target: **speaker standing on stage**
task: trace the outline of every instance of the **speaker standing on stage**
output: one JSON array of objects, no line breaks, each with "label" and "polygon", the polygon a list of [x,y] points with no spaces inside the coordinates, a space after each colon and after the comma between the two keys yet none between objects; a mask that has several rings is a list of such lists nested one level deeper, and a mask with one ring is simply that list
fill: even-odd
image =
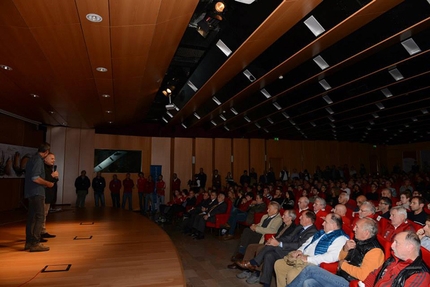
[{"label": "speaker standing on stage", "polygon": [[48,233],[46,229],[46,218],[50,209],[50,206],[53,201],[55,193],[57,192],[57,186],[56,181],[57,183],[59,175],[55,164],[54,166],[55,160],[55,156],[53,153],[49,153],[47,157],[44,160],[45,179],[50,182],[54,183],[53,187],[45,187],[45,196],[44,215],[44,219],[42,227],[41,236],[42,239],[47,238],[53,238],[57,236]]}]

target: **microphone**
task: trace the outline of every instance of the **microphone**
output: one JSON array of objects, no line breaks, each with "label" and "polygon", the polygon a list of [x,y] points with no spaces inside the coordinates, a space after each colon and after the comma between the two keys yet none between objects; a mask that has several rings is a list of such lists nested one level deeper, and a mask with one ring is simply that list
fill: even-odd
[{"label": "microphone", "polygon": [[57,165],[54,165],[53,168],[54,173],[57,169]]}]

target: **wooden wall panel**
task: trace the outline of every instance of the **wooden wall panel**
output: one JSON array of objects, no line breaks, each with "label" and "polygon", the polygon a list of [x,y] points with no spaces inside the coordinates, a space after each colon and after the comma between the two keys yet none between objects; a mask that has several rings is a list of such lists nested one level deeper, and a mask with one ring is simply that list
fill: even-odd
[{"label": "wooden wall panel", "polygon": [[304,141],[302,142],[303,158],[303,168],[308,170],[308,172],[312,175],[315,173],[317,164],[315,160],[316,160],[316,153],[315,142],[313,141]]},{"label": "wooden wall panel", "polygon": [[203,138],[195,138],[195,157],[194,174],[199,172],[200,168],[203,168],[204,173],[207,175],[207,183],[206,188],[212,184],[212,173],[214,168],[213,165],[213,139]]},{"label": "wooden wall panel", "polygon": [[250,168],[250,158],[249,153],[250,149],[249,144],[249,139],[234,139],[232,140],[233,146],[233,174],[236,181],[237,176],[239,181],[241,175],[242,175],[244,170],[247,170],[249,176]]},{"label": "wooden wall panel", "polygon": [[265,140],[263,139],[250,139],[250,167],[255,169],[256,172],[258,176],[262,174],[265,170],[266,168],[265,153],[266,155],[265,146]]},{"label": "wooden wall panel", "polygon": [[[284,166],[286,166],[289,171],[294,171],[295,168],[298,172],[304,169],[302,156],[303,152],[302,141],[287,141],[285,149],[287,158],[286,156],[284,159]],[[277,171],[279,173],[280,171],[281,170]]]},{"label": "wooden wall panel", "polygon": [[[232,152],[232,139],[224,139],[220,138],[214,140],[214,169],[218,169],[220,175],[223,180],[221,184],[225,185],[225,178],[228,172],[232,172],[231,158]],[[233,173],[234,180],[238,182],[241,174],[237,175]]]},{"label": "wooden wall panel", "polygon": [[173,138],[173,172],[177,173],[178,177],[181,181],[181,189],[187,188],[187,184],[188,180],[192,179],[193,175],[193,170],[192,172],[193,164],[192,166],[193,139],[189,138]]},{"label": "wooden wall panel", "polygon": [[162,165],[162,171],[163,179],[166,184],[166,190],[165,195],[166,199],[170,198],[170,194],[171,162],[171,138],[164,138],[152,137],[152,142],[151,165]]},{"label": "wooden wall panel", "polygon": [[283,166],[285,165],[286,161],[285,157],[286,155],[286,151],[285,151],[287,144],[288,146],[288,141],[284,140],[277,141],[271,140],[267,140],[266,144],[267,148],[267,164],[268,164],[266,168],[267,170],[271,167],[273,170],[277,179],[278,175],[279,177],[279,173]]}]

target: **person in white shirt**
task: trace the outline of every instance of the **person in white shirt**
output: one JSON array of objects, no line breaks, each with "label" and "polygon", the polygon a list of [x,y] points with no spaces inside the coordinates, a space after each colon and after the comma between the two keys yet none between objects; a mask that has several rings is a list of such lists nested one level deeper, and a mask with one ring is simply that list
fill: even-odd
[{"label": "person in white shirt", "polygon": [[336,214],[328,214],[325,219],[323,225],[324,229],[317,232],[314,236],[310,238],[297,250],[289,254],[291,256],[300,260],[305,263],[302,268],[298,268],[298,266],[291,266],[286,263],[287,256],[282,259],[277,260],[274,267],[277,281],[277,287],[284,287],[293,281],[294,279],[307,264],[312,264],[319,265],[322,263],[330,263],[337,262],[339,253],[346,242],[349,238],[342,230],[342,217]]}]

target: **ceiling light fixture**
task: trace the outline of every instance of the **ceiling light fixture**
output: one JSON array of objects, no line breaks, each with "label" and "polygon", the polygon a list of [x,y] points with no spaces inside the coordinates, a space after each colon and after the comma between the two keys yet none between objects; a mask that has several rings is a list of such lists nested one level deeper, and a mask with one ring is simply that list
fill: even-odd
[{"label": "ceiling light fixture", "polygon": [[281,110],[283,108],[276,102],[274,102],[272,103],[274,107],[278,110]]},{"label": "ceiling light fixture", "polygon": [[199,120],[200,120],[200,116],[195,112],[194,111],[194,116]]},{"label": "ceiling light fixture", "polygon": [[102,72],[103,73],[108,71],[107,68],[103,67],[98,67],[95,69],[99,72]]},{"label": "ceiling light fixture", "polygon": [[238,113],[233,107],[230,109],[231,111],[234,115],[238,115]]},{"label": "ceiling light fixture", "polygon": [[375,113],[372,113],[372,115],[375,119],[380,117],[379,116],[379,115]]},{"label": "ceiling light fixture", "polygon": [[371,129],[371,127],[366,127],[366,129],[370,131]]},{"label": "ceiling light fixture", "polygon": [[260,91],[267,99],[271,97],[271,94],[265,89],[261,89]]},{"label": "ceiling light fixture", "polygon": [[0,65],[0,68],[4,70],[10,71],[13,70],[10,66],[4,65]]},{"label": "ceiling light fixture", "polygon": [[173,115],[168,111],[166,111],[166,113],[169,117],[173,118]]},{"label": "ceiling light fixture", "polygon": [[288,114],[286,112],[282,112],[282,115],[287,119],[289,119],[290,118]]},{"label": "ceiling light fixture", "polygon": [[110,114],[113,113],[111,110],[107,110],[106,113]]},{"label": "ceiling light fixture", "polygon": [[162,117],[162,120],[166,123],[168,123],[168,120],[166,118]]},{"label": "ceiling light fixture", "polygon": [[108,94],[102,94],[102,97],[104,98],[108,98],[111,96]]},{"label": "ceiling light fixture", "polygon": [[401,73],[397,68],[394,68],[388,71],[393,78],[397,81],[404,79],[404,77]]},{"label": "ceiling light fixture", "polygon": [[191,81],[188,81],[187,84],[195,93],[198,89]]},{"label": "ceiling light fixture", "polygon": [[231,130],[226,126],[224,126],[224,130],[225,128],[228,132],[229,131]]},{"label": "ceiling light fixture", "polygon": [[314,127],[316,127],[316,124],[312,121],[309,123]]},{"label": "ceiling light fixture", "polygon": [[261,128],[261,126],[257,123],[255,123],[255,125],[257,128]]},{"label": "ceiling light fixture", "polygon": [[328,116],[328,118],[331,122],[335,122],[335,120],[332,116]]},{"label": "ceiling light fixture", "polygon": [[328,124],[333,128],[336,128],[336,126],[332,123]]},{"label": "ceiling light fixture", "polygon": [[247,69],[243,71],[243,74],[247,77],[250,82],[254,82],[256,80],[255,76],[253,76],[251,72]]},{"label": "ceiling light fixture", "polygon": [[370,120],[369,119],[369,123],[372,125],[374,125],[374,121]]},{"label": "ceiling light fixture", "polygon": [[389,89],[387,88],[383,88],[385,89],[381,89],[381,91],[385,96],[387,98],[392,97],[390,96],[394,96],[393,95]]},{"label": "ceiling light fixture", "polygon": [[424,114],[428,114],[429,113],[427,109],[421,109],[421,112]]},{"label": "ceiling light fixture", "polygon": [[289,121],[294,127],[296,124],[291,118]]},{"label": "ceiling light fixture", "polygon": [[248,118],[250,117],[244,116],[244,119],[249,123],[252,121]]},{"label": "ceiling light fixture", "polygon": [[294,127],[299,131],[300,131],[300,128],[297,126]]},{"label": "ceiling light fixture", "polygon": [[39,98],[39,95],[35,94],[30,94],[30,96],[32,96],[34,98]]},{"label": "ceiling light fixture", "polygon": [[314,58],[313,57],[313,61],[322,69],[320,70],[324,70],[329,67],[328,63],[323,59],[321,55],[318,56]]},{"label": "ceiling light fixture", "polygon": [[326,104],[332,104],[333,102],[331,98],[327,95],[326,95],[324,97],[323,95],[323,99],[328,103]]},{"label": "ceiling light fixture", "polygon": [[113,121],[108,121],[108,124],[113,124]]},{"label": "ceiling light fixture", "polygon": [[410,126],[407,124],[403,125],[407,128]]},{"label": "ceiling light fixture", "polygon": [[267,117],[267,121],[271,124],[274,124],[274,122],[270,117],[268,119]]},{"label": "ceiling light fixture", "polygon": [[90,13],[86,15],[86,19],[91,22],[97,23],[102,22],[103,18],[99,15],[94,13]]},{"label": "ceiling light fixture", "polygon": [[334,112],[330,107],[326,107],[325,110],[330,114],[334,114]]},{"label": "ceiling light fixture", "polygon": [[180,124],[183,126],[181,127],[185,127],[183,128],[187,129],[187,127],[184,123]]},{"label": "ceiling light fixture", "polygon": [[385,109],[385,106],[380,102],[374,104],[381,110]]},{"label": "ceiling light fixture", "polygon": [[269,133],[269,132],[266,128],[262,129],[267,133]]},{"label": "ceiling light fixture", "polygon": [[323,79],[319,81],[319,84],[326,90],[330,90],[332,88],[328,82],[324,79]]},{"label": "ceiling light fixture", "polygon": [[224,121],[226,121],[226,119],[224,115],[222,114],[220,114],[220,118]]},{"label": "ceiling light fixture", "polygon": [[421,52],[421,50],[414,40],[412,39],[414,38],[410,38],[406,40],[401,42],[401,43],[406,50],[411,56],[417,53]]},{"label": "ceiling light fixture", "polygon": [[417,122],[419,120],[415,117],[413,117],[411,118],[413,122]]},{"label": "ceiling light fixture", "polygon": [[325,30],[322,26],[317,20],[314,16],[310,16],[309,18],[304,21],[304,23],[313,34],[317,37],[324,32],[325,32]]},{"label": "ceiling light fixture", "polygon": [[212,99],[217,105],[221,105],[221,102],[214,96],[213,95]]},{"label": "ceiling light fixture", "polygon": [[216,44],[217,47],[228,57],[232,52],[232,50],[228,48],[228,47],[220,38]]},{"label": "ceiling light fixture", "polygon": [[348,126],[351,130],[355,128],[351,125]]},{"label": "ceiling light fixture", "polygon": [[211,123],[215,126],[217,126],[216,122],[213,120],[211,120]]}]

